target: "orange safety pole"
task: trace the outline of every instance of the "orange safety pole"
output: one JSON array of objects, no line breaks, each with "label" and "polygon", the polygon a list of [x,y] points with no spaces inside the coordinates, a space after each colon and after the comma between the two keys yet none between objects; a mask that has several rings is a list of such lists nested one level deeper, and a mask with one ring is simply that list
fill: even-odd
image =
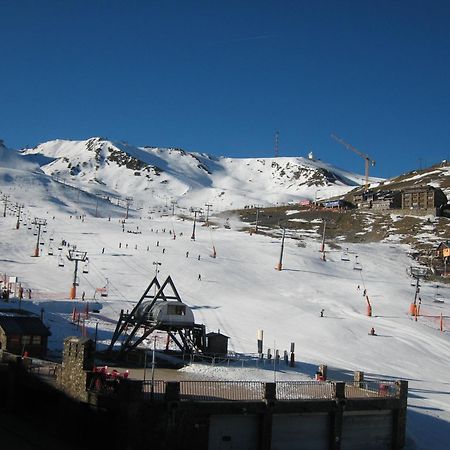
[{"label": "orange safety pole", "polygon": [[409,308],[410,315],[414,316],[416,313],[416,309],[417,307],[415,303],[411,303],[410,306],[410,310]]},{"label": "orange safety pole", "polygon": [[372,315],[372,308],[368,297],[366,294],[367,308],[367,316],[371,317]]}]

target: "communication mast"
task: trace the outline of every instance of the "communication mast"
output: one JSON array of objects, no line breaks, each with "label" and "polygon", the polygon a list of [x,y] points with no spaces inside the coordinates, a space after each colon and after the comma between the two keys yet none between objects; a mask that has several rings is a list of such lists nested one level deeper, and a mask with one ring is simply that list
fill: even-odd
[{"label": "communication mast", "polygon": [[274,152],[276,159],[279,155],[279,133],[277,130],[275,133],[274,151]]},{"label": "communication mast", "polygon": [[367,190],[369,185],[368,179],[369,177],[369,164],[373,166],[375,166],[376,161],[366,154],[363,153],[342,139],[331,133],[331,137],[344,146],[348,149],[352,151],[360,156],[365,159],[365,190]]}]

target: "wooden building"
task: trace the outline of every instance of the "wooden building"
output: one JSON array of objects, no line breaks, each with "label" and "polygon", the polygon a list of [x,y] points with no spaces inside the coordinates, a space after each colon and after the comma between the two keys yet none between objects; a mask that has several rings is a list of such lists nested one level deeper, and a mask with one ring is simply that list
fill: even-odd
[{"label": "wooden building", "polygon": [[6,310],[0,312],[0,349],[15,354],[21,355],[27,352],[29,357],[45,357],[47,350],[47,346],[48,336],[51,334],[49,330],[44,324],[39,317],[26,315],[20,312],[11,312]]},{"label": "wooden building", "polygon": [[365,192],[360,193],[353,196],[353,202],[359,207],[357,208],[372,209],[370,208],[381,210],[399,208],[401,208],[401,192],[394,190],[382,190],[376,191],[370,190]]},{"label": "wooden building", "polygon": [[423,209],[436,210],[446,204],[447,204],[447,197],[441,189],[426,185],[417,187],[407,188],[402,191],[402,209]]},{"label": "wooden building", "polygon": [[441,242],[438,246],[436,250],[436,256],[439,258],[449,258],[450,256],[450,241],[444,241],[446,242]]},{"label": "wooden building", "polygon": [[206,349],[205,354],[227,355],[228,351],[228,341],[229,337],[223,334],[219,332],[211,332],[206,334]]}]

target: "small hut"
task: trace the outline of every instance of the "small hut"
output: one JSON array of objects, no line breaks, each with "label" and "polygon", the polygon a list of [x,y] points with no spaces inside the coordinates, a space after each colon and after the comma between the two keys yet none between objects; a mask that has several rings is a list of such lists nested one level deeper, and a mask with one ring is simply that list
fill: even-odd
[{"label": "small hut", "polygon": [[219,332],[211,332],[206,334],[206,345],[205,354],[209,354],[220,355],[222,356],[228,354],[228,341],[229,337]]},{"label": "small hut", "polygon": [[38,316],[25,315],[19,312],[12,312],[0,311],[0,349],[14,354],[23,355],[26,351],[28,355],[34,357],[45,357],[47,350],[47,345],[48,337],[51,333]]}]

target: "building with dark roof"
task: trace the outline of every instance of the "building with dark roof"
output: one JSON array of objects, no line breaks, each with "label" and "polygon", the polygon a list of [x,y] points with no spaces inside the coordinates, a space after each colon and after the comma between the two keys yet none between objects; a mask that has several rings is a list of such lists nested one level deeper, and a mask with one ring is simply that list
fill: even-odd
[{"label": "building with dark roof", "polygon": [[212,355],[220,355],[222,356],[228,354],[228,341],[229,337],[223,334],[219,332],[211,332],[206,334],[206,345],[205,354]]},{"label": "building with dark roof", "polygon": [[39,317],[27,315],[20,312],[0,311],[0,349],[14,354],[23,355],[26,351],[29,356],[36,357],[42,357],[46,356],[48,337],[52,334]]},{"label": "building with dark roof", "polygon": [[448,200],[445,194],[441,189],[426,185],[424,186],[411,187],[402,190],[402,209],[423,209],[436,210],[446,204]]}]

